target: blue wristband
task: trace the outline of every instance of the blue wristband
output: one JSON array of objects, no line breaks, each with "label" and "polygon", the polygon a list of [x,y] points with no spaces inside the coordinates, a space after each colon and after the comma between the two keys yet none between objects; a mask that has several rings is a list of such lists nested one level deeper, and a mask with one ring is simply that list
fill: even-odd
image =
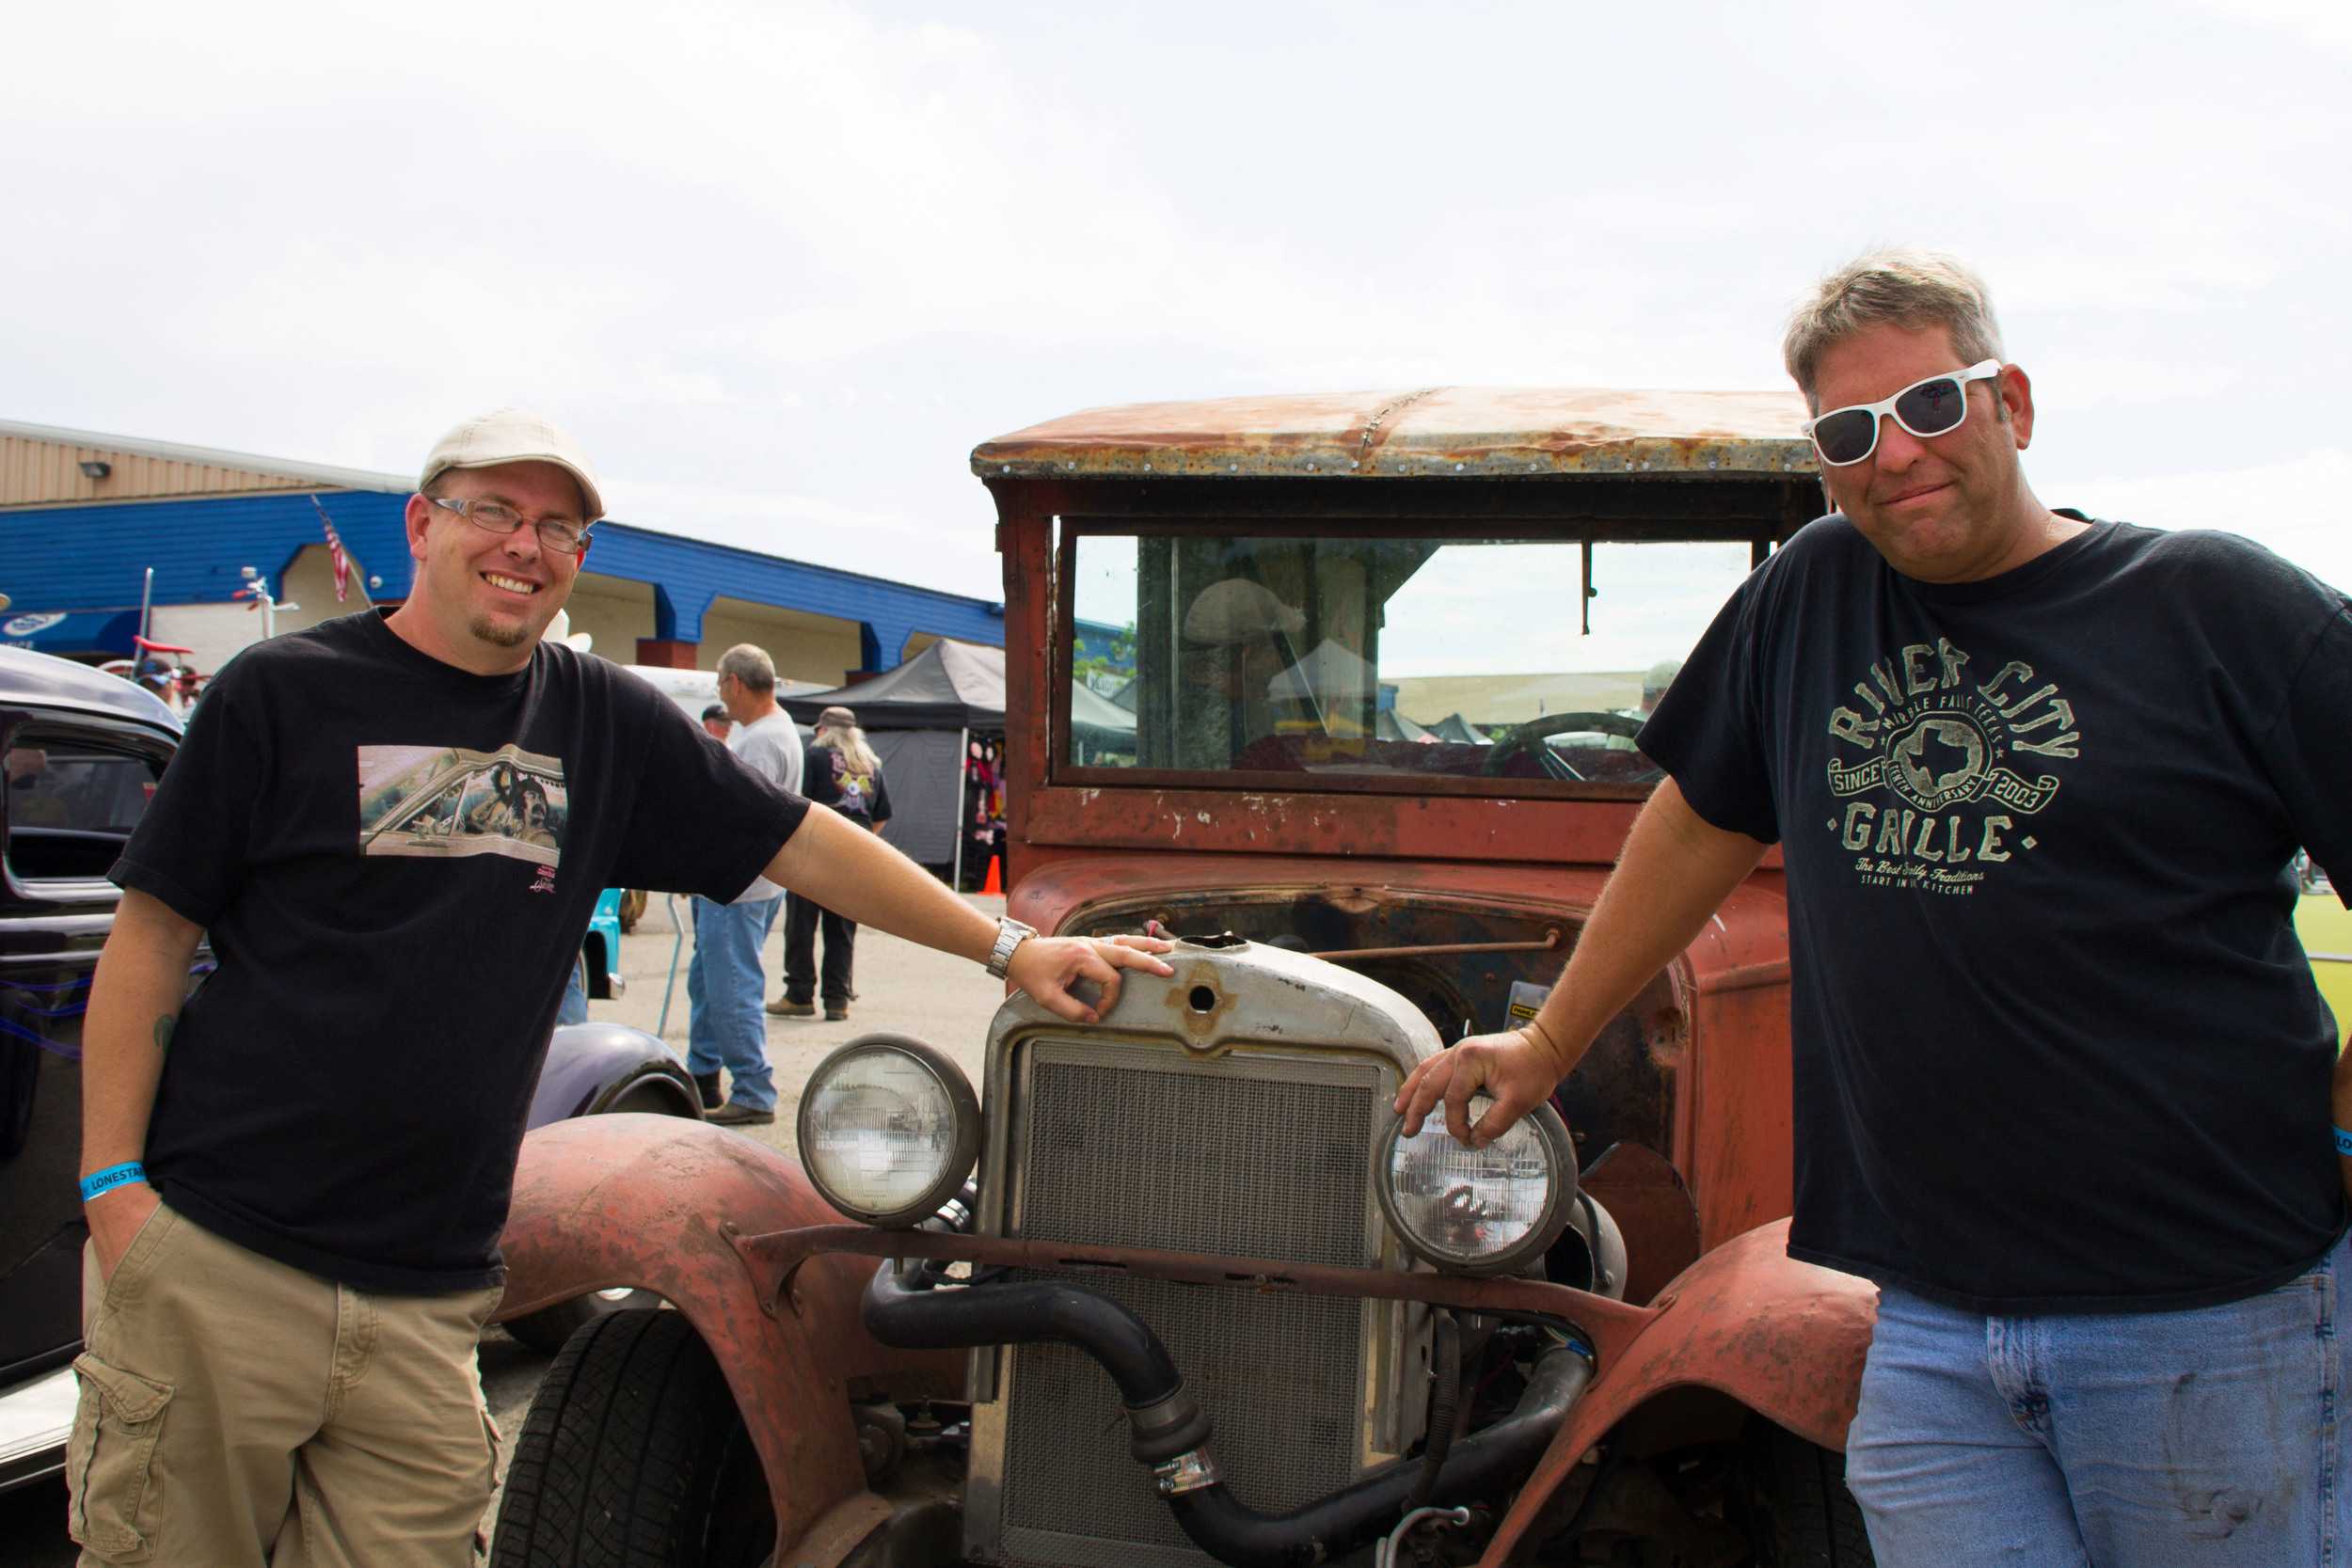
[{"label": "blue wristband", "polygon": [[2352,1157],[2352,1132],[2341,1127],[2334,1127],[2333,1132],[2335,1148],[2339,1155]]},{"label": "blue wristband", "polygon": [[86,1203],[113,1189],[135,1182],[144,1182],[147,1179],[143,1164],[137,1162],[128,1162],[110,1166],[82,1178],[78,1185],[81,1196]]}]

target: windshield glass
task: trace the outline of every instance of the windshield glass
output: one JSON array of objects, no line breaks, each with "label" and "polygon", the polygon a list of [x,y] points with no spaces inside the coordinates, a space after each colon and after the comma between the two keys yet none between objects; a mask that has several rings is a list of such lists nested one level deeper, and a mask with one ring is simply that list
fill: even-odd
[{"label": "windshield glass", "polygon": [[1068,766],[1217,774],[1320,773],[1555,781],[1561,784],[1646,785],[1661,775],[1634,742],[1643,719],[1751,562],[1746,543],[1596,543],[1590,546],[1590,634],[1580,629],[1587,547],[1580,541],[1391,537],[1085,534],[1075,538]]}]

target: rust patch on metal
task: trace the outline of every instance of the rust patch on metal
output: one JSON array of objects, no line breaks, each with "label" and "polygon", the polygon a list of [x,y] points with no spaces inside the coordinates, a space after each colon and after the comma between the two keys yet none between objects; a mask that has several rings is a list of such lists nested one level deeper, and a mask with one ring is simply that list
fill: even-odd
[{"label": "rust patch on metal", "polygon": [[920,1231],[882,1231],[852,1224],[793,1228],[745,1239],[740,1245],[766,1267],[787,1275],[830,1255],[935,1259],[1039,1270],[1117,1269],[1163,1279],[1208,1285],[1247,1285],[1261,1291],[1396,1300],[1547,1316],[1576,1326],[1594,1343],[1598,1358],[1621,1355],[1655,1319],[1655,1312],[1560,1285],[1516,1278],[1475,1278],[1223,1255]]},{"label": "rust patch on metal", "polygon": [[1621,1144],[1611,1148],[1580,1176],[1579,1184],[1615,1219],[1625,1239],[1628,1261],[1627,1300],[1634,1304],[1667,1305],[1658,1297],[1662,1287],[1694,1262],[1700,1255],[1697,1210],[1678,1173],[1658,1152],[1637,1144]]},{"label": "rust patch on metal", "polygon": [[866,1486],[845,1387],[850,1377],[948,1377],[961,1386],[962,1356],[954,1353],[911,1353],[879,1345],[864,1329],[859,1304],[870,1271],[848,1257],[816,1259],[791,1280],[792,1313],[770,1315],[775,1293],[754,1283],[775,1275],[748,1268],[738,1236],[840,1221],[790,1160],[770,1147],[701,1122],[668,1117],[619,1114],[564,1121],[532,1132],[524,1139],[502,1247],[509,1272],[498,1317],[503,1320],[596,1289],[627,1285],[656,1291],[685,1315],[714,1354],[759,1454],[778,1519],[779,1542],[787,1548],[830,1510]]},{"label": "rust patch on metal", "polygon": [[982,478],[1304,477],[1358,481],[1380,477],[1518,477],[1579,474],[1622,477],[1662,474],[1784,475],[1816,472],[1815,453],[1800,433],[1807,410],[1795,393],[1433,387],[1406,392],[1289,395],[1124,405],[1085,411],[984,442],[972,453],[972,470]]},{"label": "rust patch on metal", "polygon": [[1622,1359],[1603,1368],[1564,1422],[1480,1560],[1480,1568],[1504,1568],[1544,1504],[1599,1437],[1655,1394],[1684,1386],[1712,1387],[1817,1445],[1841,1449],[1855,1409],[1861,1371],[1875,1319],[1876,1290],[1866,1280],[1796,1261],[1786,1254],[1786,1220],[1747,1233],[1717,1248],[1682,1275],[1660,1299],[1648,1331],[1631,1343]]}]

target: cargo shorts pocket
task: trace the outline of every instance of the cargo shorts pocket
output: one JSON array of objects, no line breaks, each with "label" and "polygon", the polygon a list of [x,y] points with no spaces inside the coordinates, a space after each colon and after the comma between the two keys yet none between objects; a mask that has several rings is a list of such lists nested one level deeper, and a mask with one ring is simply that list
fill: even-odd
[{"label": "cargo shorts pocket", "polygon": [[135,1563],[149,1560],[152,1551],[154,1504],[151,1495],[151,1472],[167,1408],[175,1392],[171,1386],[117,1369],[86,1352],[72,1363],[79,1379],[79,1399],[69,1445],[67,1471],[70,1492],[69,1532],[74,1541],[108,1563]]}]

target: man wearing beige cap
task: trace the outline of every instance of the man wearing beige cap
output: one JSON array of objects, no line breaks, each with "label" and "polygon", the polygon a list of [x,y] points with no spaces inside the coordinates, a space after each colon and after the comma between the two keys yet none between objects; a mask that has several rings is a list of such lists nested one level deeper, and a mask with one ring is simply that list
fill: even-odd
[{"label": "man wearing beige cap", "polygon": [[[981,915],[882,843],[742,768],[649,686],[542,636],[578,576],[603,499],[590,466],[567,436],[538,417],[508,410],[461,424],[432,450],[405,518],[416,576],[406,601],[265,641],[222,669],[112,877],[125,891],[96,976],[84,1033],[87,1346],[69,1471],[72,1532],[88,1562],[443,1568],[467,1561],[494,1469],[472,1346],[500,1292],[499,1242],[527,1106],[562,990],[599,889],[625,884],[732,899],[761,874],[904,937],[981,961],[1066,1017],[1095,1016],[1068,988],[1089,978],[1114,1001],[1121,967],[1166,968],[1145,947],[1043,938]],[[187,997],[190,959],[208,934],[218,968]]]}]

